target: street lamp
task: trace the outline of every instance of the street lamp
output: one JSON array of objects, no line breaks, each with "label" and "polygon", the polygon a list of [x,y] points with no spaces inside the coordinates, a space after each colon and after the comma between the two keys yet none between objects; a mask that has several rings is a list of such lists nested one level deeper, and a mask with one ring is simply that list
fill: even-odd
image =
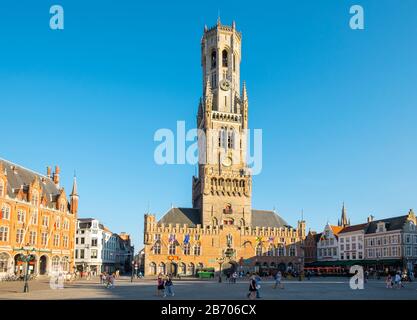
[{"label": "street lamp", "polygon": [[219,277],[218,282],[221,283],[222,281],[221,275],[222,269],[222,264],[224,263],[225,259],[224,257],[218,257],[220,258],[216,258],[216,260],[219,264]]},{"label": "street lamp", "polygon": [[[24,288],[23,292],[25,293],[29,292],[28,278],[29,272],[29,263],[31,259],[31,255],[29,254],[31,251],[35,251],[35,249],[33,248],[31,249],[27,247],[23,247],[18,250],[26,252],[26,255],[21,253],[20,258],[21,261],[26,263],[26,268],[24,276]],[[29,244],[26,245],[29,246]]]}]

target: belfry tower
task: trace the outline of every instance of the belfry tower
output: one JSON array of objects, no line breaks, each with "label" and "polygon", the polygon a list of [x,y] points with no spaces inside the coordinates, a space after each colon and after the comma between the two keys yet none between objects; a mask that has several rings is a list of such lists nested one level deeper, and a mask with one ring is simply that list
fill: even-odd
[{"label": "belfry tower", "polygon": [[248,128],[248,100],[245,83],[241,89],[240,78],[241,46],[241,33],[237,31],[234,21],[231,27],[222,25],[219,18],[215,27],[209,28],[205,27],[201,43],[201,60],[203,79],[203,95],[199,105],[197,119],[197,127],[202,133],[199,137],[199,168],[198,177],[193,177],[193,207],[200,209],[202,225],[231,225],[250,226],[252,217],[251,208],[251,195],[252,179],[246,163],[247,145],[246,129]]}]

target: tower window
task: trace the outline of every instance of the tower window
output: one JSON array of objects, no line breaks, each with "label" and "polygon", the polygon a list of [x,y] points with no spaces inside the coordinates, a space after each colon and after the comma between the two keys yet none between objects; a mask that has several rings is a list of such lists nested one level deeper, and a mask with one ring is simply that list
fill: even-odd
[{"label": "tower window", "polygon": [[217,51],[213,50],[211,56],[211,67],[212,69],[216,67],[216,62],[217,58],[216,56],[216,52]]},{"label": "tower window", "polygon": [[235,59],[236,61],[236,56],[237,55],[233,54],[233,71],[236,71],[236,66],[235,61],[236,63]]},{"label": "tower window", "polygon": [[227,50],[223,50],[222,55],[222,65],[223,67],[227,67],[228,65],[228,55]]}]

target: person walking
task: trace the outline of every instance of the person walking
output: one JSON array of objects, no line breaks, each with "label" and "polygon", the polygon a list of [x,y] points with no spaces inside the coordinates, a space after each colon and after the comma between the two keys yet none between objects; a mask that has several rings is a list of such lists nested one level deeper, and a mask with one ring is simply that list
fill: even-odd
[{"label": "person walking", "polygon": [[274,277],[275,281],[274,287],[272,288],[276,289],[278,287],[282,289],[283,289],[282,282],[281,284],[282,279],[282,275],[281,271],[278,271],[275,275]]},{"label": "person walking", "polygon": [[262,279],[261,278],[259,275],[260,274],[256,274],[255,278],[256,284],[256,298],[260,299],[261,298],[260,294],[261,284],[260,284]]},{"label": "person walking", "polygon": [[237,279],[238,275],[236,271],[232,274],[233,283],[236,284]]},{"label": "person walking", "polygon": [[161,296],[163,293],[165,289],[164,282],[164,278],[163,280],[162,274],[159,274],[157,280],[157,296]]},{"label": "person walking", "polygon": [[168,295],[174,296],[173,285],[173,283],[171,275],[168,275],[165,281],[165,286],[164,297],[166,297]]},{"label": "person walking", "polygon": [[401,277],[399,272],[397,272],[394,279],[395,287],[398,289],[402,288],[401,287]]},{"label": "person walking", "polygon": [[247,295],[248,298],[252,300],[256,299],[257,289],[257,287],[255,275],[252,275],[250,279],[249,289],[249,293]]},{"label": "person walking", "polygon": [[386,288],[392,288],[392,277],[389,273],[386,279]]}]

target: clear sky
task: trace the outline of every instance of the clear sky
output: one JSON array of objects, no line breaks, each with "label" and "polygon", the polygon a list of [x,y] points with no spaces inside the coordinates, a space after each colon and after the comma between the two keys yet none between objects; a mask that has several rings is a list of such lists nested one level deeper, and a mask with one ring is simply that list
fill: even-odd
[{"label": "clear sky", "polygon": [[[114,232],[125,231],[132,234],[137,249],[142,244],[143,216],[148,207],[159,217],[172,206],[191,206],[191,184],[194,167],[190,165],[157,166],[154,162],[154,132],[160,128],[176,128],[176,120],[184,120],[188,129],[193,129],[201,90],[200,43],[204,25],[214,26],[219,11],[223,24],[230,24],[234,19],[243,36],[242,80],[247,80],[250,127],[263,129],[263,172],[253,180],[253,208],[276,209],[290,224],[295,225],[302,209],[309,228],[322,230],[326,222],[337,223],[343,200],[352,223],[362,223],[370,213],[379,218],[405,214],[411,208],[417,208],[417,130],[417,0],[363,0],[247,1],[169,1],[41,1],[24,0],[0,2],[0,157],[44,173],[47,165],[61,165],[63,185],[69,193],[74,169],[77,174],[80,198],[80,217],[97,217]],[[49,29],[49,7],[53,4],[63,5],[65,12],[65,28],[62,32]],[[351,30],[349,9],[352,4],[361,4],[365,11],[365,30]]]}]

